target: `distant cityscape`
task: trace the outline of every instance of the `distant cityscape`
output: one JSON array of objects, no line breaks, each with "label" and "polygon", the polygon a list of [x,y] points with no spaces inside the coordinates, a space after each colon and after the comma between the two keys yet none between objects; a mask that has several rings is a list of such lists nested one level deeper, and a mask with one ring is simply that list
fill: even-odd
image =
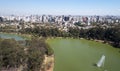
[{"label": "distant cityscape", "polygon": [[19,25],[19,29],[22,29],[21,24],[22,23],[24,23],[24,28],[32,28],[36,27],[32,24],[35,23],[33,24],[37,23],[35,24],[40,25],[42,24],[43,25],[45,24],[56,25],[56,27],[58,27],[63,30],[67,30],[68,27],[76,27],[76,25],[74,24],[78,23],[79,25],[83,25],[87,26],[84,28],[90,28],[91,25],[96,24],[107,25],[105,24],[109,25],[107,24],[114,24],[112,25],[116,24],[120,24],[120,16],[82,16],[76,15],[78,16],[67,15],[69,16],[63,15],[57,15],[59,16],[51,15],[36,15],[24,16],[20,16],[13,15],[9,16],[1,16],[0,19],[0,26],[3,27],[7,25],[10,25],[18,27]]}]

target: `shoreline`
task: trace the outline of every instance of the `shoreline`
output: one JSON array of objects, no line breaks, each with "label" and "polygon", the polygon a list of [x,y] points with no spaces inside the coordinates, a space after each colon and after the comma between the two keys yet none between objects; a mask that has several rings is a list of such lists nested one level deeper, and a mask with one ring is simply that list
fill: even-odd
[{"label": "shoreline", "polygon": [[[54,55],[49,56],[45,55],[45,59],[43,61],[42,66],[40,70],[41,71],[53,71],[54,69],[54,64],[55,64],[54,60],[55,62]],[[76,38],[66,37],[68,38],[60,37],[51,37],[53,38],[47,37],[46,41],[50,39],[56,39],[54,38],[65,39],[80,39],[78,40],[84,39],[90,41],[99,42],[105,44],[111,45],[109,41],[100,40],[94,39],[90,39],[80,38]],[[24,38],[23,36],[24,36],[31,38],[29,37],[33,35],[28,34],[24,34],[14,33],[6,33],[4,34],[11,34],[20,36]],[[1,33],[5,33],[3,32],[0,32]],[[119,50],[119,52],[120,52],[120,51]],[[42,70],[43,69],[45,70]]]},{"label": "shoreline", "polygon": [[45,56],[44,62],[43,60],[42,66],[40,70],[41,71],[53,71],[54,69],[54,55],[49,56],[45,55],[44,58]]},{"label": "shoreline", "polygon": [[[93,39],[80,38],[67,37],[47,37],[47,41],[49,39],[61,38],[62,40],[63,38],[68,39],[84,39],[92,41],[99,42],[111,45],[112,42],[103,40]],[[4,32],[0,32],[0,33],[9,34],[17,35],[22,37],[26,39],[30,39],[32,35],[33,34],[24,34],[12,32],[10,33]]]}]

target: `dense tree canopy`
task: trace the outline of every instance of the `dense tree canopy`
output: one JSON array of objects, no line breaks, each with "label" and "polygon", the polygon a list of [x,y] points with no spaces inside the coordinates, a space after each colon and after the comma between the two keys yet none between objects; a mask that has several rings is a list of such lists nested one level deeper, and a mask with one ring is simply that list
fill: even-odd
[{"label": "dense tree canopy", "polygon": [[53,51],[48,45],[45,41],[45,39],[34,38],[30,40],[26,40],[25,44],[26,42],[26,44],[23,45],[21,42],[21,44],[13,39],[0,39],[0,67],[1,71],[4,67],[4,69],[15,68],[20,68],[18,67],[23,66],[23,71],[39,71],[43,62],[44,58],[44,55],[48,55],[49,56],[53,54]]},{"label": "dense tree canopy", "polygon": [[111,44],[115,46],[120,48],[120,29],[119,31],[120,27],[120,26],[106,27],[101,26],[97,26],[92,28],[86,29],[82,29],[82,28],[80,29],[76,27],[75,28],[69,27],[67,32],[65,31],[58,30],[58,28],[52,28],[54,27],[50,28],[38,27],[32,29],[30,28],[22,29],[24,30],[20,33],[27,33],[31,34],[31,33],[38,36],[47,37],[68,37],[79,38],[92,39],[96,40],[94,39],[98,40],[102,40]]},{"label": "dense tree canopy", "polygon": [[21,46],[17,43],[19,42],[17,42],[13,39],[4,39],[6,40],[1,40],[0,43],[0,67],[6,67],[4,68],[15,67],[16,68],[17,66],[17,69],[20,65],[24,64],[25,56],[24,51],[24,47]]}]

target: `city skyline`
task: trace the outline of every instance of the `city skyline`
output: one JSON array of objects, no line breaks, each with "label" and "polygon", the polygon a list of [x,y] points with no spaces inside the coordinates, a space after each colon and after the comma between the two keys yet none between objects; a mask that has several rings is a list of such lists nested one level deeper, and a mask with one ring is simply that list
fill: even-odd
[{"label": "city skyline", "polygon": [[50,15],[48,14],[53,15],[120,15],[120,4],[119,6],[120,0],[1,0],[0,5],[0,15],[9,15],[13,14],[18,15],[25,15],[38,14],[40,15],[45,14]]}]

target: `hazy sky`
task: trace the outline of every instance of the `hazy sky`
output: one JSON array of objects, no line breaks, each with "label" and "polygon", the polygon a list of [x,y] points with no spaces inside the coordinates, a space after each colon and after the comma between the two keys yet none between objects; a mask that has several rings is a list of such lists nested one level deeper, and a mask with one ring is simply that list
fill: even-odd
[{"label": "hazy sky", "polygon": [[3,15],[15,14],[20,15],[39,14],[43,14],[60,15],[120,15],[120,0],[0,0],[0,14]]}]

